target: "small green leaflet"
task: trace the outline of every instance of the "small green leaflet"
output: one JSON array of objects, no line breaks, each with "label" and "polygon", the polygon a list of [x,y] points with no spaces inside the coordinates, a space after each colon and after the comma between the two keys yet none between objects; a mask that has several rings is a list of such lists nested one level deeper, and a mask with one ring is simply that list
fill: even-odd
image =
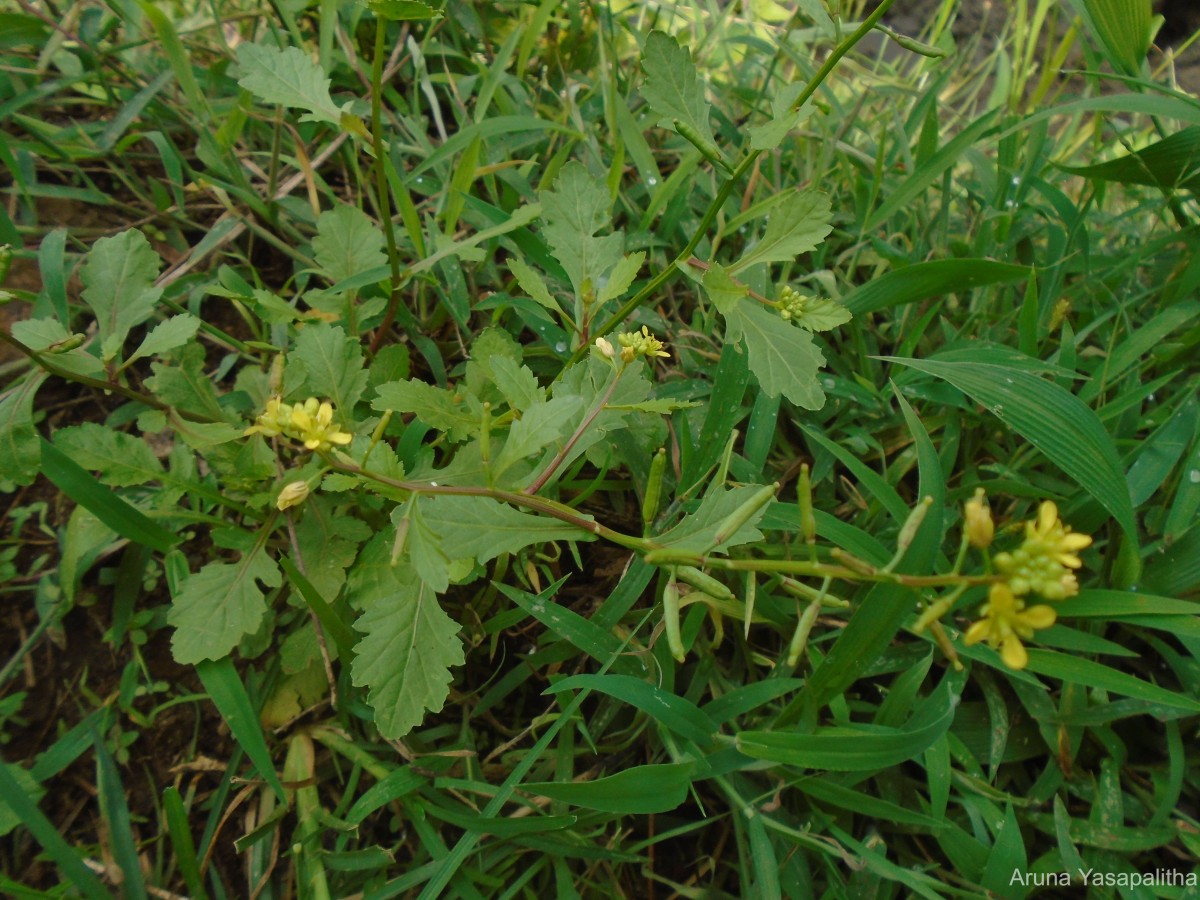
[{"label": "small green leaflet", "polygon": [[200,320],[187,313],[166,319],[149,332],[125,364],[146,357],[160,355],[185,344],[192,340],[200,327]]},{"label": "small green leaflet", "polygon": [[549,290],[542,276],[522,259],[514,256],[508,260],[509,269],[517,281],[522,290],[534,301],[556,313],[561,313],[561,309]]},{"label": "small green leaflet", "polygon": [[50,363],[67,372],[87,376],[102,375],[104,368],[100,360],[80,346],[65,351],[61,348],[80,339],[69,333],[56,318],[40,318],[13,322],[11,328],[12,336],[34,351],[48,351],[51,356]]},{"label": "small green leaflet", "polygon": [[530,369],[506,356],[499,356],[486,360],[491,370],[492,381],[513,410],[522,411],[530,409],[543,400],[545,392]]},{"label": "small green leaflet", "polygon": [[748,293],[748,288],[732,278],[723,266],[714,262],[704,274],[702,281],[703,286],[709,297],[719,312],[726,316]]},{"label": "small green leaflet", "polygon": [[713,538],[728,516],[761,491],[763,485],[744,485],[727,490],[719,489],[706,495],[698,508],[669,530],[654,538],[656,543],[681,553],[696,552],[722,551],[730,547],[762,540],[763,536],[756,526],[766,510],[765,504],[719,546],[713,547]]},{"label": "small green leaflet", "polygon": [[356,645],[356,654],[352,667],[352,680],[355,685],[368,687],[368,702],[374,710],[376,723],[382,735],[390,739],[401,738],[422,721],[426,712],[440,712],[449,692],[450,668],[465,663],[462,646],[457,634],[460,627],[441,609],[434,591],[407,569],[396,587],[374,599],[367,610],[355,623],[355,628],[365,636]]},{"label": "small green leaflet", "polygon": [[653,31],[647,39],[642,53],[642,64],[648,78],[641,89],[642,96],[659,117],[659,127],[670,128],[676,120],[691,128],[708,144],[715,144],[709,121],[710,104],[704,99],[704,90],[689,52],[680,46],[674,38],[661,31]]},{"label": "small green leaflet", "polygon": [[831,330],[853,319],[852,313],[844,306],[836,301],[824,298],[808,298],[801,313],[797,316],[793,316],[791,321],[795,324],[810,331],[819,332]]},{"label": "small green leaflet", "polygon": [[494,463],[493,472],[497,477],[523,458],[557,447],[578,419],[583,407],[583,398],[577,395],[565,394],[531,407],[511,427],[503,448]]},{"label": "small green leaflet", "polygon": [[258,582],[272,588],[280,586],[283,578],[277,566],[262,549],[244,556],[238,563],[210,563],[188,578],[175,598],[167,617],[168,623],[176,628],[172,641],[173,656],[181,664],[195,664],[207,659],[214,660],[227,656],[243,637],[258,630],[266,610],[265,595]]},{"label": "small green leaflet", "polygon": [[81,425],[62,429],[55,433],[53,442],[84,469],[100,472],[103,483],[115,486],[133,486],[163,478],[164,473],[160,463],[147,443],[134,435],[117,432],[96,423],[86,423]]},{"label": "small green leaflet", "polygon": [[306,375],[305,383],[310,394],[332,402],[335,409],[335,421],[348,431],[353,409],[366,387],[368,375],[360,342],[347,336],[342,327],[322,323],[308,325],[300,332],[290,357],[298,360],[303,364]]},{"label": "small green leaflet", "polygon": [[818,372],[825,359],[807,331],[792,326],[780,319],[778,315],[752,303],[741,303],[724,316],[727,328],[726,341],[743,341],[748,357],[748,366],[767,395],[776,396],[781,394],[797,405],[810,410],[821,409],[826,398],[819,384]]},{"label": "small green leaflet", "polygon": [[336,283],[368,270],[388,264],[384,251],[385,239],[378,226],[360,208],[340,203],[333,209],[322,214],[317,220],[317,234],[313,241],[314,257],[329,279]]},{"label": "small green leaflet", "polygon": [[782,86],[772,102],[772,119],[767,123],[749,128],[752,149],[764,151],[773,149],[779,145],[791,130],[795,128],[811,115],[813,108],[811,101],[807,102],[798,111],[791,108],[805,86],[799,82]]},{"label": "small green leaflet", "polygon": [[382,18],[397,21],[410,21],[437,18],[442,15],[442,4],[423,3],[418,0],[368,0],[367,5],[374,14]]},{"label": "small green leaflet", "polygon": [[621,262],[624,243],[624,234],[618,233],[597,237],[596,232],[611,222],[610,211],[612,200],[604,180],[593,178],[581,163],[572,160],[562,168],[551,190],[542,191],[539,197],[543,222],[543,233],[555,257],[562,265],[580,298],[595,292],[601,278]]},{"label": "small green leaflet", "polygon": [[205,351],[201,343],[189,343],[179,355],[179,366],[171,366],[154,361],[150,366],[154,374],[144,382],[158,398],[170,406],[217,421],[224,420],[227,416],[220,404],[212,381],[204,371]]},{"label": "small green leaflet", "polygon": [[372,408],[381,412],[388,410],[411,413],[433,428],[448,432],[452,438],[458,439],[478,432],[482,419],[482,406],[472,394],[464,395],[431,385],[417,379],[384,383],[377,388],[377,397],[372,403]]},{"label": "small green leaflet", "polygon": [[600,288],[596,299],[598,303],[604,303],[624,295],[636,277],[645,259],[646,255],[644,251],[638,251],[630,255],[622,257],[607,276],[600,279]]},{"label": "small green leaflet", "polygon": [[832,214],[828,195],[809,189],[803,189],[786,196],[772,207],[763,237],[734,264],[728,267],[730,274],[756,264],[774,262],[791,262],[802,253],[815,249],[832,230],[831,222]]},{"label": "small green leaflet", "polygon": [[453,547],[455,556],[485,562],[503,553],[512,553],[531,545],[557,540],[592,540],[594,536],[575,527],[553,519],[521,512],[487,497],[422,494],[418,500],[423,520],[449,547]]},{"label": "small green leaflet", "polygon": [[94,243],[79,274],[84,286],[82,297],[96,316],[103,358],[107,361],[116,358],[131,328],[149,319],[163,290],[153,285],[162,262],[142,233],[134,228],[111,237],[102,238]]},{"label": "small green leaflet", "polygon": [[30,375],[0,400],[0,484],[7,482],[18,486],[30,484],[37,477],[41,456],[39,436],[32,419],[32,406],[37,391],[47,376],[39,371]]},{"label": "small green leaflet", "polygon": [[329,92],[330,80],[319,66],[303,51],[294,47],[279,49],[253,43],[241,43],[236,51],[242,74],[238,84],[265,103],[308,110],[299,121],[322,121],[341,127],[342,110],[335,105]]}]

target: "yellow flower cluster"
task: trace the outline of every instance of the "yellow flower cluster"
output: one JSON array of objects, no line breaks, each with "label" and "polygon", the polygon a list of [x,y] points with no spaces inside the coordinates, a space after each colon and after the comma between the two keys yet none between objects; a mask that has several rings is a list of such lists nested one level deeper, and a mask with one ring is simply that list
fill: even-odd
[{"label": "yellow flower cluster", "polygon": [[1045,501],[1040,506],[1037,520],[1028,521],[1025,526],[1025,539],[1022,545],[1011,553],[998,553],[994,560],[997,570],[1005,576],[1014,593],[1019,596],[1031,591],[1051,600],[1061,600],[1078,593],[1078,583],[1073,570],[1081,567],[1082,563],[1076,553],[1092,543],[1090,536],[1072,532],[1059,518],[1057,507],[1052,501]]},{"label": "yellow flower cluster", "polygon": [[809,296],[801,294],[789,286],[783,286],[779,292],[779,299],[774,305],[779,312],[780,317],[786,321],[800,317],[804,312],[811,299]]},{"label": "yellow flower cluster", "polygon": [[[995,555],[994,565],[1005,581],[991,585],[988,601],[980,608],[981,618],[966,631],[965,641],[968,646],[985,640],[992,648],[999,648],[1005,664],[1015,669],[1023,668],[1028,662],[1028,655],[1021,641],[1032,637],[1035,630],[1049,628],[1056,619],[1056,612],[1048,605],[1027,606],[1022,597],[1032,592],[1050,600],[1062,600],[1079,592],[1074,570],[1083,565],[1076,553],[1091,544],[1092,537],[1073,532],[1061,522],[1056,505],[1049,500],[1040,505],[1037,519],[1026,522],[1024,542],[1015,551]],[[981,490],[965,507],[967,538],[972,545],[981,548],[990,545],[994,527]]]},{"label": "yellow flower cluster", "polygon": [[328,450],[333,444],[345,445],[351,442],[352,435],[343,431],[333,423],[333,408],[331,403],[310,398],[302,404],[285,404],[278,396],[267,400],[265,411],[257,417],[256,422],[243,433],[247,436],[257,433],[270,437],[282,435],[301,442],[307,450],[316,451]]},{"label": "yellow flower cluster", "polygon": [[[666,350],[666,344],[650,334],[646,326],[642,326],[641,332],[630,332],[622,333],[617,336],[618,343],[621,347],[620,355],[623,361],[627,363],[632,362],[637,356],[669,358],[670,354]],[[612,354],[605,353],[610,359]]]}]

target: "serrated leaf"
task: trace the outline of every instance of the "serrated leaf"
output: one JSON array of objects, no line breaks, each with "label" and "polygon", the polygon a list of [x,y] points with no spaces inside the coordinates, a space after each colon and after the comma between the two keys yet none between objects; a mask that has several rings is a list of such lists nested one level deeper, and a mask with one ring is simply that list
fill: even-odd
[{"label": "serrated leaf", "polygon": [[173,655],[180,664],[194,664],[227,656],[242,638],[258,629],[266,612],[265,596],[259,582],[269,587],[278,587],[282,581],[280,570],[262,549],[244,556],[238,563],[211,562],[186,580],[168,613],[167,620],[176,630],[172,638]]},{"label": "serrated leaf", "polygon": [[843,305],[835,301],[824,298],[809,298],[804,305],[799,315],[793,315],[791,322],[810,331],[819,332],[828,331],[850,321],[853,317],[852,313]]},{"label": "serrated leaf", "polygon": [[264,102],[307,110],[308,114],[301,117],[301,121],[321,121],[340,126],[341,111],[334,103],[329,92],[330,80],[319,66],[303,51],[294,47],[279,49],[252,43],[243,43],[238,46],[237,55],[242,74],[238,84]]},{"label": "serrated leaf", "polygon": [[100,360],[84,349],[76,348],[64,351],[55,346],[67,341],[73,337],[56,318],[39,318],[14,322],[11,328],[12,336],[31,349],[37,351],[50,351],[52,364],[67,372],[87,376],[95,376],[103,373],[104,369]]},{"label": "serrated leaf", "polygon": [[366,386],[368,377],[361,345],[358,340],[348,337],[342,327],[323,324],[308,325],[300,332],[290,356],[303,364],[306,375],[305,382],[310,393],[321,398],[328,398],[335,406],[335,418],[345,427],[349,422],[354,407]]},{"label": "serrated leaf", "polygon": [[512,409],[523,412],[543,401],[545,392],[530,369],[507,357],[493,357],[489,362],[493,382],[509,404]]},{"label": "serrated leaf", "polygon": [[749,127],[752,149],[763,151],[774,149],[781,143],[788,133],[811,115],[813,108],[810,100],[797,110],[792,109],[792,105],[802,92],[805,86],[801,83],[792,83],[781,86],[772,102],[772,119],[765,124]]},{"label": "serrated leaf", "polygon": [[166,319],[149,332],[126,362],[131,362],[137,359],[161,354],[187,343],[194,338],[200,326],[200,320],[186,313]]},{"label": "serrated leaf", "polygon": [[331,281],[338,282],[387,263],[384,236],[376,224],[358,207],[345,204],[340,204],[332,210],[322,213],[317,222],[317,234],[313,240],[313,256]]},{"label": "serrated leaf", "polygon": [[720,313],[727,314],[748,294],[748,288],[732,278],[723,266],[714,262],[704,274],[702,284],[711,301]]},{"label": "serrated leaf", "polygon": [[368,688],[368,702],[374,710],[377,727],[387,739],[400,739],[422,721],[427,712],[440,712],[449,692],[450,668],[465,663],[462,646],[457,634],[460,627],[440,608],[435,592],[409,572],[396,589],[377,597],[354,625],[365,636],[357,643],[352,675],[354,685]]},{"label": "serrated leaf", "polygon": [[508,260],[509,270],[523,291],[533,300],[544,307],[556,313],[563,312],[552,295],[544,279],[538,272],[519,257],[513,257]]},{"label": "serrated leaf", "polygon": [[456,558],[470,558],[484,563],[502,553],[513,553],[528,546],[555,540],[592,540],[592,534],[557,520],[522,512],[486,497],[423,494],[418,501],[424,522],[451,547]]},{"label": "serrated leaf", "polygon": [[704,89],[688,50],[682,48],[674,38],[661,31],[654,31],[647,38],[641,58],[647,79],[641,90],[642,96],[659,117],[658,124],[662,127],[672,127],[675,119],[694,129],[708,145],[715,143],[709,123],[710,104],[705,100]]},{"label": "serrated leaf", "polygon": [[114,431],[96,423],[87,423],[59,430],[54,436],[54,443],[83,468],[101,473],[101,482],[115,486],[139,485],[162,478],[164,473],[161,465],[148,444],[136,436]]},{"label": "serrated leaf", "polygon": [[395,21],[417,21],[440,17],[442,13],[442,4],[423,3],[418,0],[368,0],[367,4],[373,13],[379,17]]},{"label": "serrated leaf", "polygon": [[121,345],[132,328],[150,318],[163,290],[154,285],[162,261],[142,233],[134,228],[111,237],[103,238],[94,243],[79,274],[84,286],[82,297],[95,314],[102,347],[106,352],[105,359],[115,358]]},{"label": "serrated leaf", "polygon": [[610,222],[611,198],[604,180],[593,178],[581,163],[573,161],[565,165],[555,181],[553,189],[541,192],[539,196],[544,224],[543,233],[556,259],[561,263],[578,295],[594,294],[601,278],[622,260],[624,237],[618,233],[596,238],[595,233]]},{"label": "serrated leaf", "polygon": [[220,404],[212,381],[204,371],[205,351],[201,343],[187,344],[179,356],[178,365],[173,367],[156,361],[150,365],[154,375],[146,380],[146,384],[159,399],[173,407],[218,420],[228,418]]},{"label": "serrated leaf", "polygon": [[832,212],[828,195],[811,189],[802,189],[783,199],[772,207],[763,237],[734,264],[727,268],[731,274],[752,265],[773,262],[792,262],[802,253],[815,249],[831,231]]},{"label": "serrated leaf", "polygon": [[638,251],[627,256],[622,257],[607,276],[600,279],[602,284],[596,298],[598,303],[604,303],[624,295],[636,277],[647,255],[644,251]]},{"label": "serrated leaf", "polygon": [[683,553],[696,552],[720,551],[731,547],[762,540],[763,536],[756,526],[767,509],[766,503],[719,546],[714,547],[712,540],[727,517],[760,491],[763,485],[743,485],[730,489],[719,489],[706,495],[697,509],[683,518],[679,523],[667,531],[655,537],[656,543]]},{"label": "serrated leaf", "polygon": [[47,376],[39,372],[28,377],[0,400],[0,483],[8,482],[18,486],[30,484],[38,474],[41,456],[39,435],[33,423],[32,414],[33,402],[37,391]]},{"label": "serrated leaf", "polygon": [[372,408],[378,411],[392,410],[414,414],[429,426],[450,433],[454,437],[477,433],[481,425],[481,405],[469,394],[464,397],[452,391],[429,385],[417,379],[410,379],[405,381],[388,382],[377,387],[377,397],[372,403]]},{"label": "serrated leaf", "polygon": [[526,410],[521,418],[513,422],[503,448],[494,463],[493,472],[497,477],[521,459],[534,454],[540,454],[548,448],[553,448],[569,434],[583,406],[582,398],[575,395],[563,395],[533,406]]},{"label": "serrated leaf", "polygon": [[747,352],[747,363],[763,390],[771,396],[782,395],[803,408],[815,410],[824,406],[825,396],[819,384],[818,372],[824,361],[823,355],[815,345],[810,334],[783,321],[778,316],[752,303],[741,303],[724,316],[727,326],[726,341],[742,341]]},{"label": "serrated leaf", "polygon": [[450,584],[450,570],[452,561],[447,551],[448,542],[424,521],[421,504],[417,503],[413,507],[399,506],[393,510],[392,520],[398,529],[402,527],[403,518],[408,518],[405,548],[409,562],[422,582],[436,592],[444,592]]}]

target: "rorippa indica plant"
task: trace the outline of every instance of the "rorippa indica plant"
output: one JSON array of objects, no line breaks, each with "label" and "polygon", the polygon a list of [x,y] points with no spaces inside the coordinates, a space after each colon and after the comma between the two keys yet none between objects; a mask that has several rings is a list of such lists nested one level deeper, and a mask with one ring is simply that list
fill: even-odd
[{"label": "rorippa indica plant", "polygon": [[[730,619],[780,635],[782,653],[753,658],[784,670],[798,665],[825,612],[855,611],[834,653],[854,656],[806,693],[809,713],[870,664],[920,602],[930,604],[913,631],[929,630],[953,659],[957,650],[939,620],[974,586],[990,591],[963,649],[987,642],[1014,668],[1026,662],[1021,642],[1053,621],[1047,607],[1025,605],[1031,593],[1056,600],[1072,592],[1081,541],[1045,506],[1021,546],[965,569],[980,513],[971,512],[958,561],[936,572],[942,510],[923,500],[897,527],[892,559],[870,559],[881,543],[854,531],[819,528],[806,467],[799,474],[798,506],[778,502],[779,485],[731,480],[734,433],[690,479],[673,462],[679,431],[710,436],[722,416],[656,381],[654,364],[669,358],[681,326],[647,309],[669,279],[681,274],[693,283],[698,320],[722,338],[722,364],[754,379],[763,397],[814,412],[827,400],[818,373],[826,361],[814,335],[852,321],[846,306],[773,279],[773,270],[817,249],[832,231],[831,198],[815,188],[790,186],[754,206],[746,238],[719,252],[705,243],[710,229],[761,155],[777,148],[811,110],[810,98],[843,53],[874,26],[886,2],[843,42],[807,85],[784,89],[742,147],[722,148],[713,134],[705,87],[687,50],[664,31],[645,36],[638,113],[669,132],[675,148],[707,166],[719,185],[685,246],[653,273],[614,222],[612,172],[563,156],[534,191],[465,237],[422,223],[379,107],[387,20],[433,14],[430,6],[383,1],[369,4],[376,38],[370,103],[333,101],[325,71],[300,48],[248,41],[237,47],[237,84],[259,102],[303,111],[301,121],[351,143],[369,168],[379,224],[356,205],[340,203],[314,217],[305,267],[277,294],[229,268],[183,282],[159,276],[162,262],[142,232],[132,229],[94,243],[80,270],[88,323],[55,304],[38,309],[7,338],[39,368],[4,400],[4,477],[20,485],[44,470],[110,531],[162,552],[174,657],[213,677],[215,663],[279,648],[282,671],[264,715],[275,726],[317,704],[341,702],[339,669],[363,692],[381,735],[399,739],[444,705],[465,647],[442,599],[453,588],[530,572],[544,555],[567,554],[582,568],[580,542],[607,541],[659,568],[657,636],[676,661],[719,642]],[[492,316],[450,367],[403,299],[406,288],[453,278],[456,266],[493,259],[512,277],[503,298],[471,298],[460,279],[438,301],[458,328],[489,310]],[[34,425],[32,400],[51,374],[127,400],[107,421],[59,429],[47,443]],[[625,531],[582,509],[581,471],[600,481],[610,472],[628,472],[639,493],[640,527]],[[231,300],[255,334],[239,340],[198,314],[211,296]],[[911,725],[924,736],[945,725],[950,680]],[[781,751],[768,739],[743,737],[738,750],[771,759]],[[410,345],[425,358],[427,377],[411,377]],[[840,595],[840,585],[874,584],[861,600]],[[136,431],[167,447],[161,458]],[[765,540],[774,530],[800,539]]]}]

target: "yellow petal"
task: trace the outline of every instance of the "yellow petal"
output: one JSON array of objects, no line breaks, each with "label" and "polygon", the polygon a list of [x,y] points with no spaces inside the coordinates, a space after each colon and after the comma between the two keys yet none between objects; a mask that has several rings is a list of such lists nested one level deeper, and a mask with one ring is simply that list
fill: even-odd
[{"label": "yellow petal", "polygon": [[989,619],[982,619],[973,623],[968,629],[964,638],[964,643],[969,646],[976,644],[984,640],[988,635],[991,628],[991,623]]},{"label": "yellow petal", "polygon": [[1045,501],[1039,506],[1038,522],[1037,526],[1040,533],[1045,534],[1053,529],[1058,520],[1058,513],[1057,508],[1053,501]]},{"label": "yellow petal", "polygon": [[1025,610],[1022,616],[1023,623],[1034,629],[1044,629],[1053,625],[1056,620],[1056,612],[1052,607],[1045,605],[1038,605]]},{"label": "yellow petal", "polygon": [[1004,639],[1001,651],[1001,658],[1007,666],[1013,669],[1022,669],[1028,664],[1028,655],[1020,639],[1013,633]]},{"label": "yellow petal", "polygon": [[1083,549],[1091,545],[1093,539],[1091,536],[1080,533],[1068,532],[1060,540],[1060,545],[1061,549],[1068,552]]}]

